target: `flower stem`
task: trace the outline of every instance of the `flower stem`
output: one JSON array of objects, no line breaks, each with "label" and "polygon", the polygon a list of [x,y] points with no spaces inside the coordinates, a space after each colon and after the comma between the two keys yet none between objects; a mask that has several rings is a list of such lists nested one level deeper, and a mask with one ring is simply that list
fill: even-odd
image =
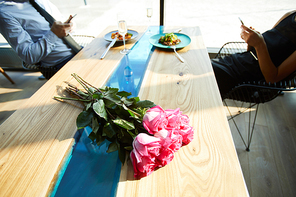
[{"label": "flower stem", "polygon": [[83,83],[91,87],[95,88],[98,92],[102,93],[102,91],[98,88],[92,85],[86,81],[78,75],[74,73]]},{"label": "flower stem", "polygon": [[70,94],[74,94],[75,95],[81,99],[84,99],[81,95],[76,92],[76,90],[74,90],[70,87],[67,87],[66,89]]},{"label": "flower stem", "polygon": [[62,97],[54,96],[54,99],[59,100],[59,99],[64,100],[71,100],[78,101],[87,102],[91,102],[91,100],[79,99],[74,98]]},{"label": "flower stem", "polygon": [[127,107],[127,109],[133,113],[133,114],[139,116],[137,117],[141,117],[141,115],[136,112],[132,110]]}]

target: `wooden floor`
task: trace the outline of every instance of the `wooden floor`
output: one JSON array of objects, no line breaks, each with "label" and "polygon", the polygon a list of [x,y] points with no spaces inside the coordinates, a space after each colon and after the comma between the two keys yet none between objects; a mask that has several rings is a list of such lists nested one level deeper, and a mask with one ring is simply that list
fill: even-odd
[{"label": "wooden floor", "polygon": [[11,84],[8,79],[5,78],[4,75],[0,74],[0,124],[6,120],[16,109],[21,108],[22,104],[36,92],[46,81],[47,80],[40,80],[37,78],[41,76],[41,73],[37,72],[33,72],[11,71],[6,71],[6,72],[15,83],[16,84]]},{"label": "wooden floor", "polygon": [[[237,151],[250,196],[258,197],[265,196],[288,197],[296,196],[296,122],[296,92],[285,92],[284,95],[278,97],[273,101],[260,105],[253,138],[249,152],[245,151],[245,147],[236,130],[232,121],[229,121]],[[0,75],[0,124],[6,120],[16,109],[21,108],[23,103],[37,90],[47,81],[45,80],[39,80],[40,73],[34,72],[7,71],[7,74],[14,80],[16,84],[12,84],[2,75]],[[249,112],[245,112],[236,118],[238,125],[245,135],[247,129],[247,125],[249,120],[248,116]]]},{"label": "wooden floor", "polygon": [[[259,105],[258,113],[253,136],[250,148],[250,152],[247,152],[243,143],[231,119],[229,123],[234,140],[236,148],[250,196],[259,197],[263,196],[288,197],[296,196],[296,117],[296,91],[292,92],[285,92],[284,94],[269,102]],[[246,140],[250,112],[248,111],[236,117],[235,120],[242,133],[243,136]],[[252,122],[255,109],[254,107],[254,111],[251,112],[252,116],[251,121]],[[235,109],[232,107],[231,111]]]}]

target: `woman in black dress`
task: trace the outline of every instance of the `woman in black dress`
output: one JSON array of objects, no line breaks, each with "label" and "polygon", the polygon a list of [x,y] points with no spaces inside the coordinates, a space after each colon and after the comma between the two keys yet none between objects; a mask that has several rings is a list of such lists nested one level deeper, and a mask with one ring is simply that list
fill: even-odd
[{"label": "woman in black dress", "polygon": [[[212,65],[222,98],[227,93],[234,87],[245,82],[265,80],[267,82],[277,82],[287,77],[296,70],[296,10],[287,13],[278,21],[272,29],[261,34],[253,29],[242,25],[241,37],[248,45],[248,52],[234,54],[223,58],[212,60]],[[253,55],[256,55],[255,59]]]}]

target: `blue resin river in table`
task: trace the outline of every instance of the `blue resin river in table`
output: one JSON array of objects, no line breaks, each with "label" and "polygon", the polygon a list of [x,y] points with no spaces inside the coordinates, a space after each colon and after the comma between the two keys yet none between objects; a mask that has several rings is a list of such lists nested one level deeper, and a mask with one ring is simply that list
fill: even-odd
[{"label": "blue resin river in table", "polygon": [[[107,154],[108,141],[97,147],[88,137],[88,135],[91,131],[90,127],[85,129],[78,131],[75,138],[76,142],[73,148],[72,153],[65,166],[60,173],[60,177],[51,196],[59,197],[72,196],[97,196],[104,197],[115,196],[120,175],[121,165],[117,152]],[[155,34],[162,33],[162,27],[150,27],[152,33],[150,34],[145,33],[139,41],[135,44],[130,53],[123,58],[114,73],[110,77],[105,85],[132,93],[132,96],[137,96],[149,61],[154,48],[149,42],[149,37]]]}]

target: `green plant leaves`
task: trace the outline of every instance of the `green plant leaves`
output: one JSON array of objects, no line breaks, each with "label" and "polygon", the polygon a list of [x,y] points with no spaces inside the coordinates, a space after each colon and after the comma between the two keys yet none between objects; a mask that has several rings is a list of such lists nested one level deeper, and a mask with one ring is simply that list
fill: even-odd
[{"label": "green plant leaves", "polygon": [[146,108],[151,108],[156,106],[152,101],[146,100],[142,100],[144,101],[138,101],[136,104],[137,107]]},{"label": "green plant leaves", "polygon": [[107,152],[108,153],[110,153],[118,150],[118,146],[116,142],[112,142],[109,146]]},{"label": "green plant leaves", "polygon": [[78,116],[76,122],[77,128],[79,129],[83,128],[87,126],[90,126],[92,122],[92,119],[94,115],[92,111],[90,110],[86,110],[88,111],[82,111]]},{"label": "green plant leaves", "polygon": [[131,122],[127,121],[123,119],[118,118],[112,121],[119,126],[120,126],[125,129],[127,130],[131,130],[135,129],[134,124]]},{"label": "green plant leaves", "polygon": [[[71,84],[67,83],[69,87],[67,90],[74,95],[79,96],[79,98],[75,100],[80,101],[84,103],[85,108],[78,116],[76,122],[78,130],[79,129],[89,126],[93,129],[88,137],[98,145],[99,145],[106,139],[111,142],[107,149],[108,154],[117,150],[120,161],[124,164],[127,153],[133,149],[132,144],[135,137],[141,132],[148,133],[143,126],[143,117],[148,109],[155,106],[153,102],[146,100],[140,101],[139,97],[131,97],[131,93],[121,91],[117,88],[108,87],[96,88],[88,83],[76,74],[71,74],[79,83],[83,87],[83,91]],[[56,97],[57,98],[67,100],[74,100],[74,98]]]},{"label": "green plant leaves", "polygon": [[114,124],[106,123],[104,126],[102,136],[107,136],[109,138],[113,138],[116,134],[116,130],[117,128],[112,125]]},{"label": "green plant leaves", "polygon": [[103,118],[107,121],[108,120],[107,113],[105,109],[105,105],[103,100],[101,99],[99,100],[93,104],[93,109],[96,113],[98,115],[102,118]]}]

